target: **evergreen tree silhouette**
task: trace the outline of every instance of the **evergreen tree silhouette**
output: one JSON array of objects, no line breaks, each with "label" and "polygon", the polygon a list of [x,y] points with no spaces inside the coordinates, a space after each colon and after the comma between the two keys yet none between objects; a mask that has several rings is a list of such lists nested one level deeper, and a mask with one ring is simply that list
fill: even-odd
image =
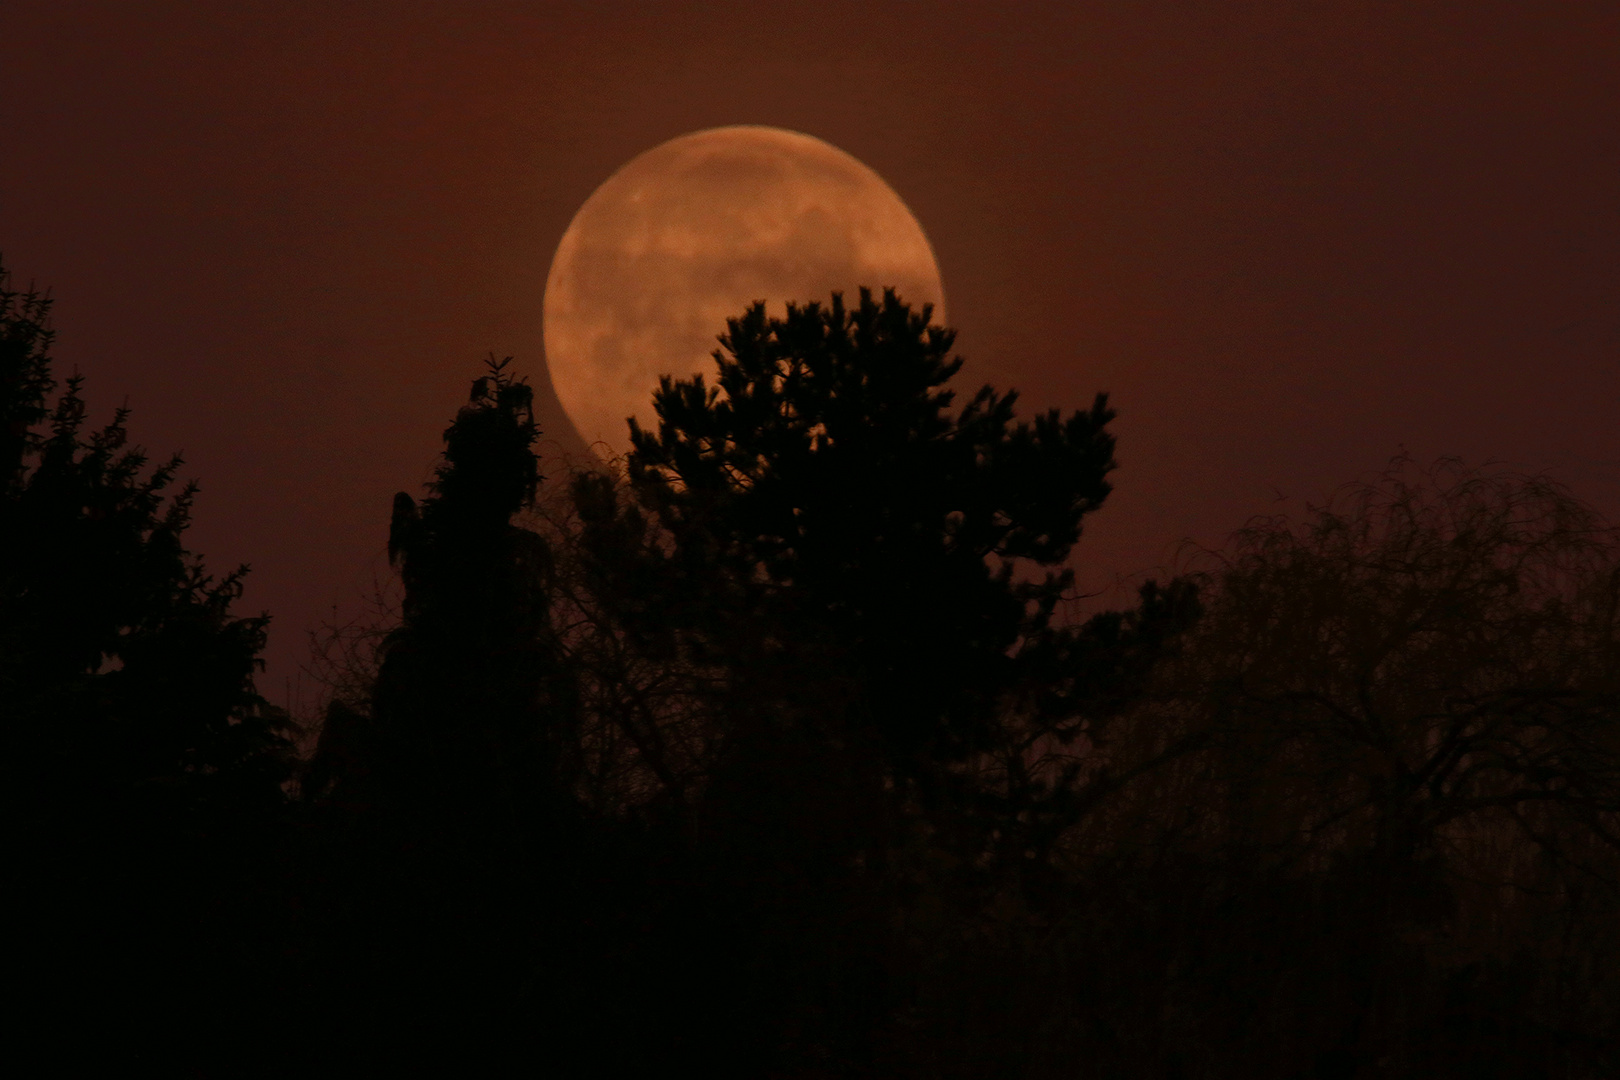
[{"label": "evergreen tree silhouette", "polygon": [[1033,714],[1053,737],[1072,738],[1086,724],[1086,710],[1139,674],[1123,654],[1189,617],[1191,595],[1153,592],[1146,613],[1083,627],[1059,626],[1053,616],[1073,580],[1066,562],[1087,516],[1105,501],[1114,464],[1106,398],[1065,417],[1054,410],[1023,424],[1014,420],[1015,394],[984,389],[953,411],[954,336],[888,290],[880,300],[864,289],[858,305],[790,305],[785,318],[769,318],[761,304],[727,323],[716,382],[664,379],[655,397],[658,431],[631,424],[630,489],[660,538],[612,550],[643,530],[642,517],[596,480],[575,485],[579,511],[604,553],[656,588],[664,609],[639,613],[655,640],[675,622],[696,655],[724,669],[715,719],[719,748],[701,800],[701,875],[717,892],[702,904],[738,967],[717,966],[716,984],[747,987],[722,1025],[731,1039],[755,1039],[742,1058],[794,1067],[856,1068],[871,1063],[890,1003],[895,906],[919,842],[937,846],[985,794],[974,787],[974,763],[1004,747],[1009,712]]},{"label": "evergreen tree silhouette", "polygon": [[795,662],[784,649],[831,652],[844,692],[864,714],[849,735],[900,776],[921,777],[932,764],[958,761],[987,745],[988,718],[1018,662],[1008,651],[1042,633],[1073,574],[1064,569],[1032,582],[1014,577],[1015,566],[1060,567],[1079,535],[1081,519],[1103,504],[1114,464],[1106,398],[1064,419],[1054,410],[1029,424],[1013,424],[1015,396],[983,389],[954,416],[947,411],[955,394],[943,386],[962,366],[949,352],[955,337],[888,292],[880,302],[863,290],[860,306],[847,312],[838,294],[829,306],[791,307],[785,320],[767,318],[762,304],[728,324],[716,387],[665,380],[655,398],[661,424],[655,433],[632,426],[631,478],[641,498],[674,539],[680,560],[711,565],[727,588],[737,647],[751,648],[767,670]]},{"label": "evergreen tree silhouette", "polygon": [[547,623],[550,555],[543,539],[511,521],[533,499],[539,479],[531,388],[506,372],[509,360],[493,361],[444,435],[445,451],[427,496],[419,503],[404,492],[395,497],[387,549],[406,589],[400,625],[386,638],[368,715],[334,703],[306,781],[310,794],[348,817],[352,836],[337,851],[337,924],[328,931],[376,1012],[356,1023],[403,1055],[506,1045],[515,1035],[499,1017],[520,1023],[522,988],[534,970],[537,936],[556,915],[557,867],[573,806],[571,710]]},{"label": "evergreen tree silhouette", "polygon": [[231,1009],[208,984],[229,985],[236,1009],[250,1010],[254,941],[273,935],[254,875],[264,872],[279,829],[290,756],[286,718],[257,695],[253,682],[269,619],[233,615],[246,567],[216,579],[183,544],[197,485],[173,489],[179,457],[149,469],[145,453],[129,445],[124,408],[105,426],[88,432],[81,377],[72,375],[59,395],[50,357],[49,297],[12,290],[0,267],[0,694],[12,740],[8,773],[20,813],[18,832],[32,867],[23,896],[34,913],[27,951],[42,989],[29,997],[57,1023],[114,1025],[105,1044],[78,1043],[74,1051],[158,1060],[219,1036]]},{"label": "evergreen tree silhouette", "polygon": [[506,374],[507,358],[474,383],[470,401],[445,433],[445,453],[429,494],[419,507],[407,493],[396,494],[388,550],[405,586],[402,625],[386,641],[373,704],[401,805],[458,811],[489,802],[510,815],[545,782],[558,794],[568,741],[564,711],[541,712],[553,683],[547,641],[549,549],[537,534],[512,524],[513,516],[532,502],[540,477],[533,444],[537,436],[530,387]]}]

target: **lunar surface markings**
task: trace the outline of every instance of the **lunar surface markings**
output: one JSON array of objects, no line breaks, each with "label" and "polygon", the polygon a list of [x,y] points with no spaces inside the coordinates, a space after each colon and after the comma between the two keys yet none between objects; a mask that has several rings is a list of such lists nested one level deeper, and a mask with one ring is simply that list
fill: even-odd
[{"label": "lunar surface markings", "polygon": [[927,236],[902,200],[876,173],[848,154],[812,136],[769,127],[739,126],[705,130],[678,137],[636,157],[601,185],[579,210],[560,243],[549,272],[544,303],[544,333],[549,371],[560,402],[586,442],[615,455],[629,449],[627,417],[634,414],[645,428],[655,426],[651,395],[664,373],[682,378],[714,369],[711,357],[726,320],[760,299],[779,315],[788,301],[826,300],[834,289],[853,297],[858,286],[893,287],[915,306],[934,304],[934,321],[944,322],[943,287]]}]

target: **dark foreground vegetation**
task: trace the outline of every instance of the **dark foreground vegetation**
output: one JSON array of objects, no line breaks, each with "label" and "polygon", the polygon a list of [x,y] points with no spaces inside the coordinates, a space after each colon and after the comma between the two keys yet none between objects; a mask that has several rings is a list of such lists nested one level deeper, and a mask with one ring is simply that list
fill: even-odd
[{"label": "dark foreground vegetation", "polygon": [[1108,405],[1015,423],[1011,394],[952,401],[952,336],[890,295],[735,319],[718,355],[719,386],[665,381],[657,431],[638,431],[623,467],[541,481],[529,389],[499,363],[473,385],[425,497],[396,496],[388,543],[403,599],[388,625],[324,640],[332,697],[312,746],[253,690],[266,621],[233,614],[242,573],[211,577],[182,541],[192,494],[126,444],[124,417],[91,429],[77,380],[53,381],[45,299],[0,292],[1,688],[9,745],[19,1029],[56,1068],[91,1059],[182,1075],[427,1075],[1260,1078],[1615,1076],[1620,1032],[1620,536],[1568,494],[1540,478],[1404,465],[1295,521],[1263,521],[1127,610],[1074,618],[1069,561],[1084,519],[1106,500],[1114,457]]}]

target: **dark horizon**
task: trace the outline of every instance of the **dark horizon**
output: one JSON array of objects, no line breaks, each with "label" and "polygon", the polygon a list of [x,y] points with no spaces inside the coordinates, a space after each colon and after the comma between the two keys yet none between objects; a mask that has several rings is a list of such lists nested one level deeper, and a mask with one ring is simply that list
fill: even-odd
[{"label": "dark horizon", "polygon": [[87,418],[84,384],[55,365],[45,297],[12,287],[0,266],[0,697],[10,726],[18,848],[20,1031],[55,1063],[245,1075],[550,1071],[589,1076],[649,1075],[1188,1080],[1608,1078],[1620,1049],[1620,528],[1542,478],[1410,461],[1295,522],[1257,521],[1213,560],[1079,620],[1067,618],[1077,538],[1113,496],[1117,442],[1109,399],[1020,425],[1007,396],[986,390],[951,408],[952,344],[892,290],[770,314],[758,303],[729,324],[715,397],[698,377],[661,386],[656,431],[637,431],[623,472],[580,472],[557,500],[541,493],[535,388],[493,356],[455,409],[429,484],[393,495],[385,531],[398,608],[334,640],[318,715],[290,718],[255,689],[266,621],[241,608],[238,576],[190,555],[191,489],[137,448],[124,411],[107,427]]}]

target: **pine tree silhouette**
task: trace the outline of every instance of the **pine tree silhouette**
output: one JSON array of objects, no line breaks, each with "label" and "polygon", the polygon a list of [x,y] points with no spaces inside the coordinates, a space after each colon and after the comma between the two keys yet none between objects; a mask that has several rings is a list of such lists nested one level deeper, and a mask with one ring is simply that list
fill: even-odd
[{"label": "pine tree silhouette", "polygon": [[81,377],[72,376],[54,400],[48,296],[12,290],[0,267],[0,696],[12,740],[8,773],[27,872],[19,895],[30,911],[25,959],[36,987],[27,997],[55,1024],[100,1026],[111,1032],[105,1042],[71,1044],[69,1053],[188,1058],[195,1048],[244,1031],[238,1021],[269,996],[259,944],[275,935],[264,874],[281,825],[290,756],[285,715],[267,705],[253,685],[269,619],[233,615],[246,567],[216,579],[183,544],[197,486],[173,489],[179,457],[149,469],[144,451],[129,445],[124,408],[106,426],[89,431]]},{"label": "pine tree silhouette", "polygon": [[1106,500],[1114,457],[1106,397],[1086,411],[1014,422],[1015,395],[985,389],[953,410],[954,336],[887,291],[880,301],[864,289],[858,305],[790,305],[785,319],[769,318],[761,304],[727,324],[714,388],[702,378],[663,381],[655,397],[658,431],[632,426],[628,500],[598,479],[576,484],[576,505],[604,577],[650,581],[661,605],[618,601],[629,639],[685,639],[688,657],[715,667],[714,758],[700,798],[699,876],[713,892],[695,903],[719,945],[712,962],[714,1024],[744,1060],[836,1069],[866,1067],[898,989],[891,987],[895,909],[909,870],[989,796],[972,779],[982,758],[1005,749],[1008,718],[1026,697],[1049,733],[1070,739],[1085,723],[1086,709],[1140,673],[1125,652],[1152,653],[1147,639],[1187,620],[1191,594],[1154,594],[1146,613],[1080,628],[1057,625],[1053,614],[1073,580],[1066,563],[1085,518]]}]

